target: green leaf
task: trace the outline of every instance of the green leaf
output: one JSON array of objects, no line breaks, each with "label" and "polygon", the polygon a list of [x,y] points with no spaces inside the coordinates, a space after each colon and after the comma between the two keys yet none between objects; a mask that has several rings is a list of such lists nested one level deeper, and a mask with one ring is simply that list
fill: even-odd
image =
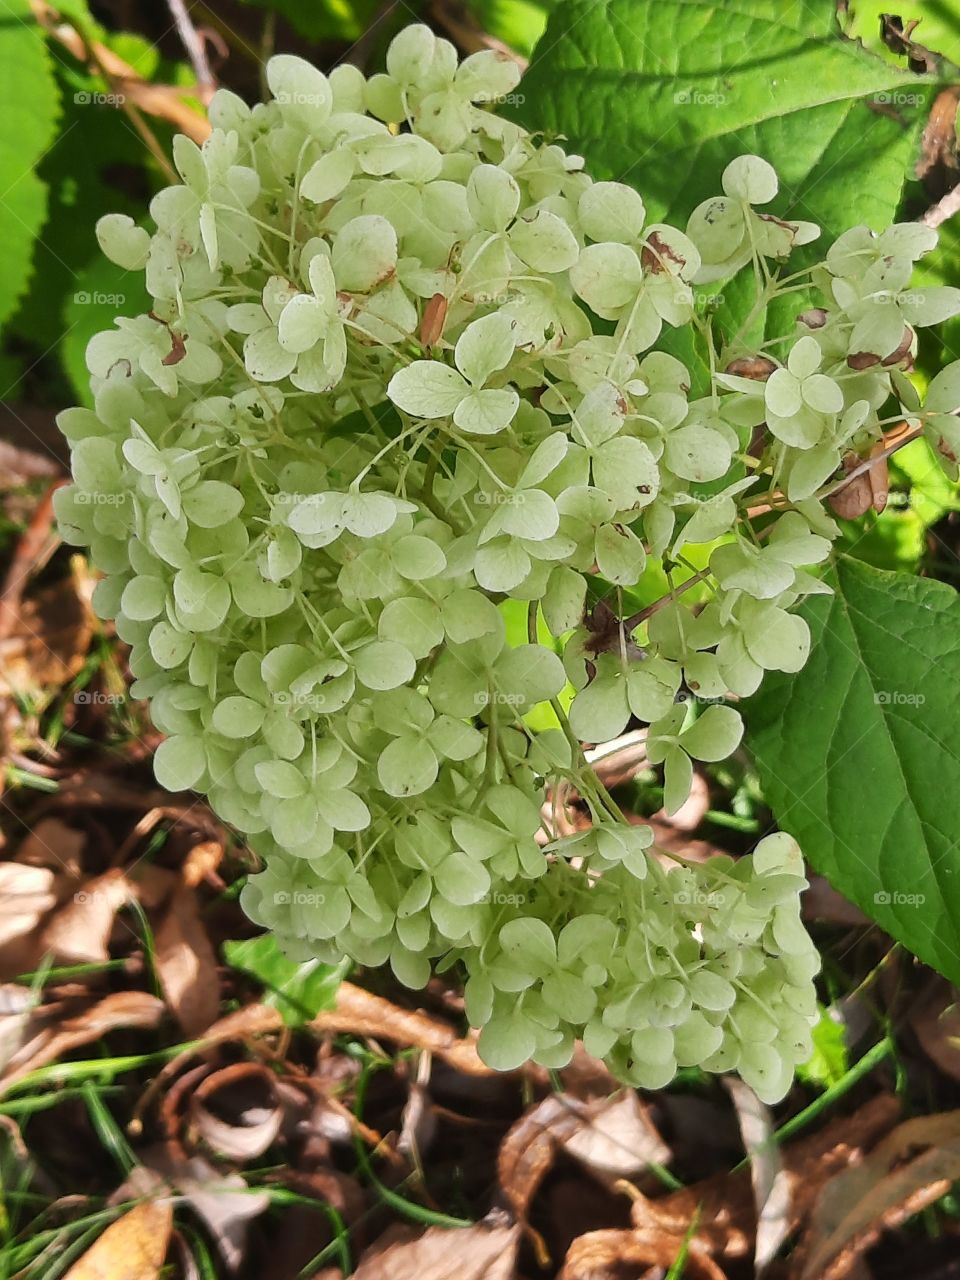
[{"label": "green leaf", "polygon": [[7,322],[30,278],[34,242],[45,220],[47,205],[47,189],[34,170],[55,136],[58,107],[57,88],[44,38],[33,17],[28,0],[8,0],[0,30],[0,114],[4,122],[0,143],[0,171],[4,176],[0,205],[0,242],[4,247],[0,266],[0,324]]},{"label": "green leaf", "polygon": [[[932,79],[906,74],[839,36],[832,5],[785,5],[782,0],[738,0],[734,5],[708,0],[665,0],[654,9],[644,0],[568,0],[554,11],[522,86],[525,95],[512,112],[529,128],[564,134],[571,150],[582,151],[594,179],[613,179],[636,185],[647,206],[647,222],[666,221],[679,226],[698,204],[719,192],[722,170],[735,157],[752,152],[775,166],[782,188],[768,212],[818,223],[822,238],[791,256],[790,269],[808,266],[848,226],[863,222],[879,230],[894,220],[932,94]],[[716,325],[729,341],[754,306],[753,280],[746,272],[730,284],[704,286],[717,309]],[[745,343],[793,332],[794,316],[810,303],[802,292],[776,301],[766,312],[755,312]],[[688,328],[665,329],[658,346],[685,362],[699,394],[710,384],[704,349]]]},{"label": "green leaf", "polygon": [[[739,0],[731,5],[709,0],[665,0],[653,10],[644,0],[568,0],[555,11],[523,82],[524,98],[516,112],[529,128],[561,131],[586,157],[592,176],[635,183],[647,204],[648,221],[683,219],[702,200],[718,192],[722,169],[736,156],[753,151],[777,168],[784,189],[773,211],[822,221],[831,235],[858,221],[886,222],[897,203],[910,144],[904,125],[869,109],[863,98],[896,90],[918,100],[898,104],[906,118],[920,118],[930,80],[902,73],[839,36],[832,5],[786,5],[780,0]],[[888,165],[887,147],[897,152],[895,165]]]},{"label": "green leaf", "polygon": [[819,1021],[812,1031],[814,1048],[810,1060],[798,1067],[798,1074],[804,1082],[816,1085],[823,1089],[836,1085],[846,1076],[849,1066],[843,1021],[832,1017],[829,1010],[821,1007]]},{"label": "green leaf", "polygon": [[476,17],[484,31],[504,42],[510,48],[525,56],[529,56],[545,29],[549,10],[554,7],[554,0],[544,0],[543,4],[531,0],[472,0],[468,8]]},{"label": "green leaf", "polygon": [[274,935],[266,934],[247,940],[228,940],[223,943],[224,956],[229,966],[255,976],[267,989],[262,1003],[279,1009],[285,1023],[291,1026],[298,1026],[311,1019],[322,1010],[332,1008],[335,1002],[337,989],[347,970],[347,964],[329,965],[316,960],[299,963],[289,959],[282,952]]},{"label": "green leaf", "polygon": [[760,692],[745,704],[749,746],[755,756],[765,793],[779,825],[797,839],[811,864],[896,939],[954,981],[960,980],[960,848],[960,748],[956,707],[960,704],[960,602],[954,589],[933,581],[878,570],[843,559],[832,576],[835,596],[811,598],[802,610],[812,629],[812,656],[798,676],[768,675]]}]

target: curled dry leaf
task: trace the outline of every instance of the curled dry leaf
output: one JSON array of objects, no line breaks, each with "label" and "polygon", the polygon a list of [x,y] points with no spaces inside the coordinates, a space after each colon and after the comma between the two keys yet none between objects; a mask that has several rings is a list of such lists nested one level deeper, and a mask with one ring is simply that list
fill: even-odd
[{"label": "curled dry leaf", "polygon": [[56,1060],[62,1055],[96,1040],[113,1030],[121,1028],[154,1029],[159,1023],[165,1009],[161,1000],[145,992],[125,991],[110,994],[81,1013],[65,1019],[57,1025],[47,1027],[41,1036],[28,1044],[29,1055],[16,1054],[0,1075],[0,1091],[31,1072]]},{"label": "curled dry leaf", "polygon": [[180,886],[171,895],[155,933],[155,963],[165,1000],[186,1034],[194,1037],[206,1031],[216,1020],[220,1002],[220,991],[216,956],[199,912],[198,902],[192,888]]},{"label": "curled dry leaf", "polygon": [[944,1195],[960,1177],[960,1111],[907,1120],[886,1136],[870,1153],[837,1174],[819,1189],[807,1230],[792,1261],[791,1280],[847,1280],[861,1255],[873,1246],[884,1232],[895,1228]]},{"label": "curled dry leaf", "polygon": [[502,1142],[498,1159],[498,1178],[516,1217],[525,1223],[532,1199],[560,1151],[566,1151],[607,1187],[620,1179],[636,1176],[653,1161],[664,1163],[670,1153],[655,1130],[635,1090],[623,1089],[612,1095],[585,1103],[568,1094],[554,1093],[530,1109],[514,1124]]},{"label": "curled dry leaf", "polygon": [[281,1127],[282,1112],[274,1075],[260,1063],[242,1061],[223,1068],[209,1075],[197,1085],[190,1098],[191,1119],[200,1137],[217,1154],[226,1158],[243,1162],[263,1154],[276,1139]]},{"label": "curled dry leaf", "polygon": [[[567,1254],[557,1280],[622,1280],[623,1276],[639,1274],[626,1268],[657,1267],[661,1275],[677,1261],[683,1247],[683,1239],[648,1228],[629,1231],[612,1229],[586,1233],[573,1242]],[[683,1271],[684,1280],[727,1280],[725,1273],[695,1239],[689,1245]]]},{"label": "curled dry leaf", "polygon": [[169,1199],[143,1201],[136,1205],[107,1228],[65,1275],[64,1280],[158,1280],[167,1253],[173,1224],[173,1208]]},{"label": "curled dry leaf", "polygon": [[367,1251],[353,1275],[354,1280],[513,1280],[520,1228],[503,1226],[488,1227],[480,1223],[467,1228],[455,1229],[432,1227],[412,1240],[408,1229],[385,1234],[372,1250]]},{"label": "curled dry leaf", "polygon": [[402,1045],[421,1048],[435,1054],[457,1070],[469,1075],[491,1075],[493,1070],[480,1059],[476,1049],[475,1034],[462,1038],[447,1024],[422,1012],[401,1009],[389,1001],[347,982],[342,982],[338,988],[335,1008],[319,1013],[308,1025],[317,1032],[345,1032],[390,1040]]},{"label": "curled dry leaf", "polygon": [[62,477],[49,487],[31,514],[27,527],[17,541],[7,566],[0,589],[0,640],[7,641],[18,628],[22,635],[24,628],[18,625],[22,611],[22,598],[29,580],[47,563],[58,541],[53,529],[55,491],[67,482]]}]

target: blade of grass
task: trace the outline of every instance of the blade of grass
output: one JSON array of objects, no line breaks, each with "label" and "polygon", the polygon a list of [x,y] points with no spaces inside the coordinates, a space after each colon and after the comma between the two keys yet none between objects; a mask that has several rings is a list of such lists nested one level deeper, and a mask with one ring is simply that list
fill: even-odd
[{"label": "blade of grass", "polygon": [[[431,1225],[454,1228],[470,1227],[474,1225],[471,1220],[458,1218],[431,1210],[405,1198],[381,1183],[373,1171],[362,1140],[358,1135],[354,1135],[355,1154],[361,1170],[383,1201],[397,1212],[415,1222]],[[371,1071],[378,1068],[372,1064],[365,1063],[358,1077],[355,1093],[354,1114],[361,1121],[367,1082]]]},{"label": "blade of grass", "polygon": [[87,1081],[83,1087],[84,1100],[93,1126],[105,1150],[110,1153],[122,1174],[126,1177],[138,1162],[116,1121],[104,1102],[102,1092],[93,1081]]}]

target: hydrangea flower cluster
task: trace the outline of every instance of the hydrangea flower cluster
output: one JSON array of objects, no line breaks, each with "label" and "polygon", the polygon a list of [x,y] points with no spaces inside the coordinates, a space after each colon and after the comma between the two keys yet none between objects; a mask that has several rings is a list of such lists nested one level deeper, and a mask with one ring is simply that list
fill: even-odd
[{"label": "hydrangea flower cluster", "polygon": [[[392,41],[385,75],[340,66],[328,77],[295,56],[274,57],[267,68],[272,101],[251,108],[226,90],[213,97],[208,142],[174,141],[181,182],[152,201],[153,233],[116,214],[97,226],[102,250],[125,270],[144,271],[153,309],[93,338],[87,352],[95,408],[66,410],[59,422],[72,447],[74,484],[56,495],[61,531],[103,570],[94,605],[130,646],[135,696],[148,699],[164,740],[154,765],[163,786],[198,789],[264,860],[243,893],[244,907],[296,956],[389,965],[415,988],[437,967],[464,965],[467,1007],[488,1063],[563,1065],[579,1037],[627,1083],[658,1088],[684,1066],[739,1072],[766,1100],[779,1098],[810,1051],[818,957],[798,917],[803,858],[789,835],[769,835],[749,858],[663,866],[648,825],[629,825],[585,761],[582,747],[646,724],[649,761],[663,767],[667,811],[684,803],[695,762],[726,759],[743,735],[735,700],[756,690],[766,670],[798,671],[811,637],[792,606],[813,591],[837,528],[821,506],[845,454],[866,455],[892,422],[922,423],[949,467],[960,457],[960,365],[936,378],[923,409],[903,372],[920,326],[960,312],[960,290],[908,288],[913,264],[936,240],[919,225],[847,232],[814,271],[781,278],[780,262],[817,230],[763,211],[778,193],[775,172],[757,156],[736,159],[684,230],[649,222],[636,190],[586,176],[581,159],[501,118],[490,108],[517,85],[517,66],[492,51],[458,61],[452,45],[415,25]],[[801,287],[820,291],[792,333],[754,348],[739,336],[720,342],[693,286],[743,270],[756,281],[758,306]],[[648,564],[662,565],[672,588],[666,605],[599,638],[589,619],[598,598],[614,619]],[[694,394],[691,371],[655,343],[686,327],[709,354],[709,384]],[[573,787],[591,811],[590,831],[558,838],[550,798]],[[708,547],[707,604],[692,606],[682,590],[690,547]],[[527,602],[528,643],[508,644],[503,601]],[[529,715],[547,705],[556,728],[534,733]]]}]

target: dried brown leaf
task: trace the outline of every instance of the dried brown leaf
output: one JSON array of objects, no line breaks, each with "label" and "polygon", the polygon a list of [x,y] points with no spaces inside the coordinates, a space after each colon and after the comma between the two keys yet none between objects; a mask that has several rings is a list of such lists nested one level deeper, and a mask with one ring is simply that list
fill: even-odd
[{"label": "dried brown leaf", "polygon": [[122,871],[115,869],[86,882],[53,913],[42,929],[40,937],[41,948],[63,964],[93,963],[108,959],[110,937],[117,911],[135,895]]},{"label": "dried brown leaf", "polygon": [[353,1280],[512,1280],[516,1273],[516,1254],[519,1241],[519,1228],[502,1226],[488,1227],[479,1223],[467,1228],[455,1229],[431,1227],[415,1239],[409,1239],[410,1231],[406,1228],[384,1244],[385,1237],[365,1254],[353,1275]]},{"label": "dried brown leaf", "polygon": [[238,1269],[243,1260],[250,1221],[269,1207],[270,1197],[266,1191],[252,1191],[239,1173],[222,1175],[202,1156],[184,1160],[167,1148],[153,1147],[143,1154],[145,1171],[134,1170],[149,1181],[156,1174],[169,1186],[175,1188],[187,1201],[209,1230],[228,1269],[232,1272]]},{"label": "dried brown leaf", "polygon": [[170,1200],[147,1200],[136,1205],[108,1227],[65,1275],[64,1280],[158,1280],[167,1253],[173,1224],[173,1209]]},{"label": "dried brown leaf", "polygon": [[46,1029],[35,1048],[31,1043],[29,1056],[15,1055],[0,1076],[0,1090],[40,1067],[55,1061],[62,1055],[96,1040],[110,1031],[120,1028],[152,1029],[158,1025],[164,1011],[163,1002],[148,993],[137,991],[114,992],[81,1013],[65,1019],[57,1025]]},{"label": "dried brown leaf", "polygon": [[417,1047],[431,1052],[459,1071],[469,1075],[490,1075],[495,1073],[478,1056],[474,1034],[461,1038],[449,1025],[422,1012],[402,1009],[389,1001],[345,981],[338,989],[335,1007],[317,1015],[308,1025],[316,1031],[340,1033],[345,1032],[390,1040],[403,1045]]},{"label": "dried brown leaf", "polygon": [[155,933],[155,964],[166,1003],[188,1036],[195,1037],[207,1030],[216,1020],[220,1002],[220,990],[216,956],[201,917],[195,893],[190,887],[178,887],[171,896]]},{"label": "dried brown leaf", "polygon": [[[590,1232],[579,1237],[569,1248],[557,1280],[625,1280],[627,1266],[670,1268],[676,1260],[683,1246],[683,1239],[649,1229],[615,1229]],[[725,1273],[694,1239],[690,1243],[683,1272],[684,1280],[726,1280]]]},{"label": "dried brown leaf", "polygon": [[870,1153],[840,1172],[821,1188],[811,1213],[809,1225],[792,1262],[791,1276],[798,1280],[846,1280],[861,1255],[874,1245],[884,1232],[895,1228],[944,1195],[960,1176],[960,1111],[907,1120],[885,1137]]},{"label": "dried brown leaf", "polygon": [[[0,957],[15,942],[32,932],[41,920],[57,903],[54,873],[47,868],[30,866],[12,862],[0,863]],[[4,960],[0,959],[4,969],[10,968]]]},{"label": "dried brown leaf", "polygon": [[560,1152],[565,1150],[606,1185],[639,1174],[652,1160],[662,1164],[671,1154],[657,1134],[635,1090],[625,1090],[586,1103],[568,1094],[553,1093],[525,1112],[504,1137],[498,1157],[498,1178],[517,1219],[525,1223],[531,1200]]},{"label": "dried brown leaf", "polygon": [[194,94],[197,90],[148,82],[129,64],[110,48],[94,40],[88,40],[70,24],[62,21],[55,7],[47,4],[45,0],[31,0],[31,7],[39,23],[81,63],[91,63],[100,69],[116,94],[118,105],[125,107],[130,106],[168,122],[179,132],[185,134],[199,145],[210,135],[211,126],[206,114],[197,113],[184,99],[187,92]]},{"label": "dried brown leaf", "polygon": [[87,842],[86,834],[69,826],[58,818],[40,818],[21,842],[16,853],[16,861],[38,867],[48,867],[58,873],[79,880],[83,869],[82,854]]}]

